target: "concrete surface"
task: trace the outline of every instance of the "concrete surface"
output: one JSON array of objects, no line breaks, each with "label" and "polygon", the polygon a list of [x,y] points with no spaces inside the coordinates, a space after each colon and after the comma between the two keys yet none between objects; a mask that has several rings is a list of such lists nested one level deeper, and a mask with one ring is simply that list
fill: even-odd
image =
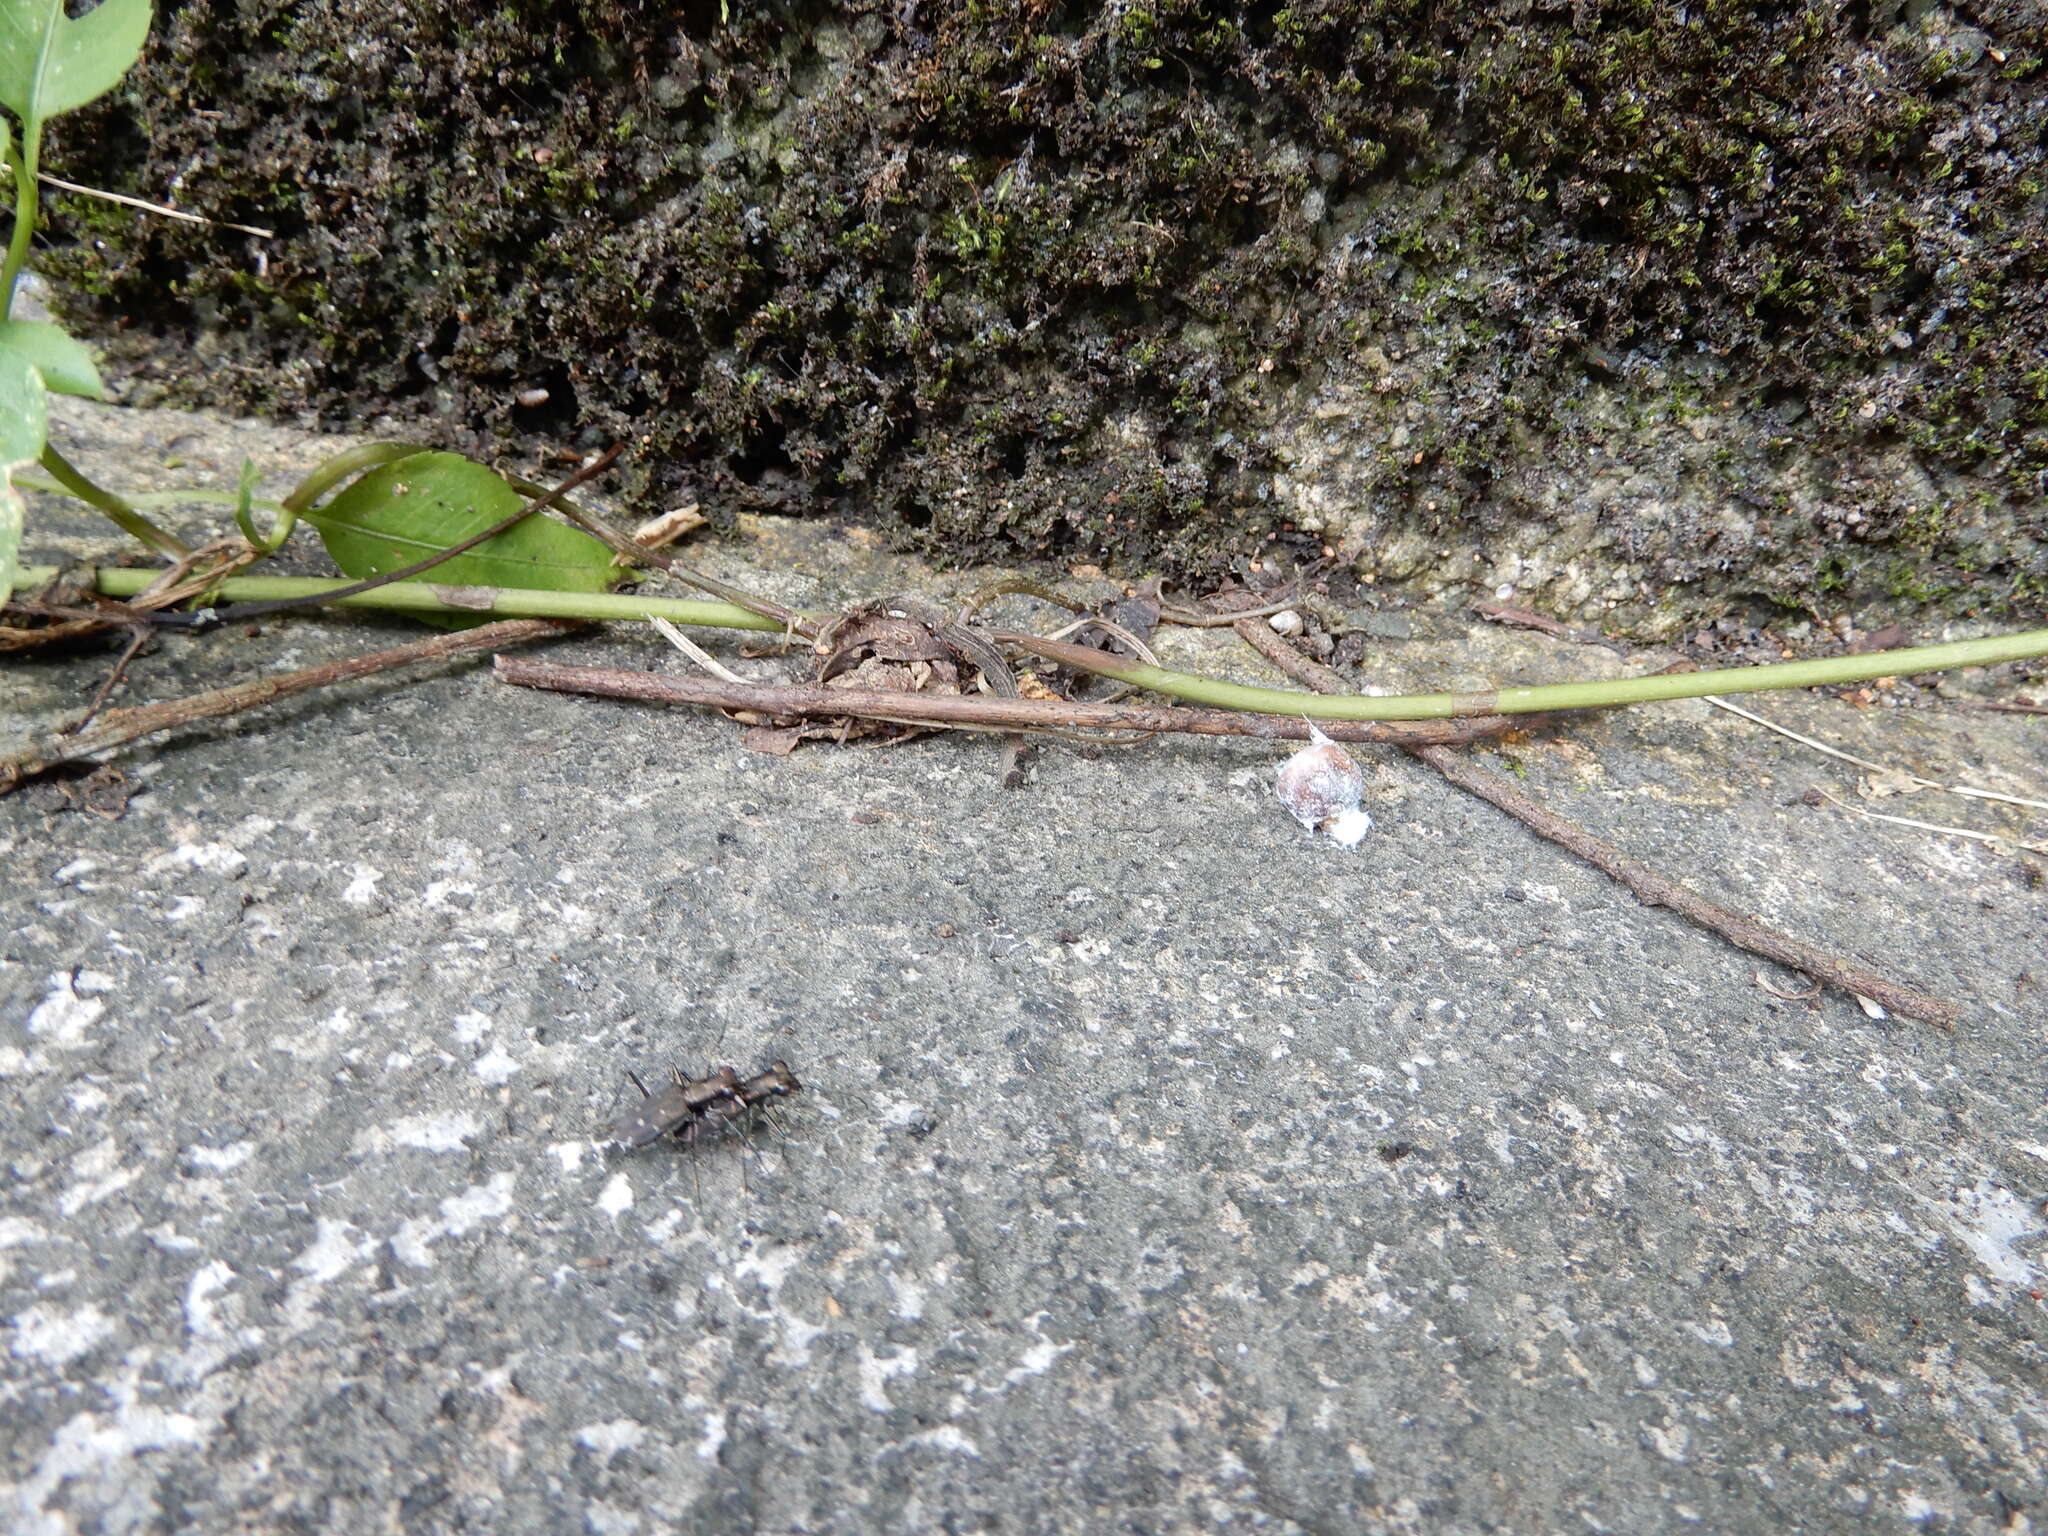
[{"label": "concrete surface", "polygon": [[[1693,702],[1591,721],[1506,755],[1532,792],[1715,895],[1963,1001],[1957,1033],[1865,1016],[1850,999],[1779,1000],[1800,983],[1655,910],[1403,759],[1370,768],[1375,832],[1348,854],[1303,834],[1270,797],[1271,747],[1173,739],[1095,757],[1055,744],[1012,794],[985,739],[752,756],[720,718],[506,689],[474,663],[364,684],[126,750],[126,809],[49,784],[0,800],[0,1135],[8,1172],[0,1234],[0,1524],[13,1531],[1055,1532],[2022,1531],[2045,1526],[2048,907],[2037,859],[1801,803],[1812,784],[1855,802],[1856,771]],[[1757,708],[1853,751],[2041,798],[2044,723],[1898,690],[1910,708],[1774,695]],[[810,1091],[751,1155],[730,1144],[602,1155],[586,1138],[624,1103],[623,1072],[787,1057]],[[1415,613],[1367,615],[1376,682],[1592,676],[1625,665],[1609,653]],[[399,621],[311,616],[167,642],[139,665],[121,701],[165,697],[410,637]],[[66,443],[83,457],[230,475],[243,444],[281,466],[314,450],[288,433],[70,410]],[[768,527],[707,563],[808,602],[942,580],[818,531]],[[5,662],[0,729],[48,726],[92,691],[109,651]],[[1919,795],[1878,809],[2042,839],[2019,810]],[[1263,665],[1218,631],[1168,635],[1168,658],[1258,679]],[[670,666],[651,637],[621,633],[551,645],[555,657]],[[90,548],[98,529],[47,506],[34,512],[30,554]]]}]

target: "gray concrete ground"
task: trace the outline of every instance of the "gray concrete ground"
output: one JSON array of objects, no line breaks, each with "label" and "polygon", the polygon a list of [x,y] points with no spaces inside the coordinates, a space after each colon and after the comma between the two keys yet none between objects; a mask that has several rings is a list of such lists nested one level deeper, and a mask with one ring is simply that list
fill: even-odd
[{"label": "gray concrete ground", "polygon": [[[720,718],[502,688],[477,664],[363,684],[128,750],[118,764],[140,791],[116,816],[50,784],[0,801],[0,1134],[9,1173],[0,1230],[0,1523],[12,1530],[744,1532],[2038,1530],[2045,1524],[2048,894],[2026,856],[1800,802],[1814,784],[1857,804],[1856,771],[1695,702],[1596,719],[1505,754],[1532,792],[1716,896],[1961,1000],[1957,1033],[1773,996],[1800,983],[1685,925],[1398,758],[1372,768],[1373,833],[1352,853],[1309,838],[1271,800],[1271,747],[1175,739],[1094,757],[1053,745],[1021,792],[1004,792],[986,739],[750,756]],[[2039,799],[2048,780],[2041,719],[1773,695],[1758,709],[1856,752]],[[779,1057],[808,1085],[782,1133],[735,1145],[602,1154],[586,1138],[625,1103],[624,1071]],[[1379,614],[1370,675],[1393,687],[1612,673],[1617,657],[1436,614]],[[128,703],[279,671],[416,634],[399,621],[317,615],[167,643],[136,669]],[[231,472],[242,445],[281,467],[314,451],[291,434],[72,410],[66,441],[127,484],[173,455],[184,477]],[[711,562],[807,602],[938,580],[841,538],[769,527]],[[5,663],[0,727],[21,733],[74,710],[110,661],[96,650]],[[2023,811],[1924,794],[1877,809],[2029,836]],[[1225,631],[1167,636],[1172,659],[1256,679],[1268,675]],[[669,667],[651,636],[619,633],[552,645],[556,658]],[[39,507],[31,551],[90,550],[95,525]]]}]

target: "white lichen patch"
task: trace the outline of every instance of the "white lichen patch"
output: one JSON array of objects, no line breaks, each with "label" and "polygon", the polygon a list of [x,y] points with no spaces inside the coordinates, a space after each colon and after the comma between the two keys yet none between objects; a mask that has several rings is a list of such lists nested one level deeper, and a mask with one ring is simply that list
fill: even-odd
[{"label": "white lichen patch", "polygon": [[485,1083],[492,1086],[501,1086],[509,1081],[520,1072],[521,1068],[518,1062],[499,1046],[494,1047],[472,1064],[472,1071]]},{"label": "white lichen patch", "polygon": [[189,1168],[211,1172],[225,1172],[241,1166],[249,1161],[254,1152],[254,1142],[242,1141],[219,1148],[197,1145],[186,1148],[181,1157]]},{"label": "white lichen patch", "polygon": [[85,1149],[72,1161],[71,1168],[76,1178],[58,1198],[59,1213],[67,1218],[132,1184],[138,1176],[137,1169],[120,1167],[118,1147],[111,1143],[103,1142]]},{"label": "white lichen patch", "polygon": [[16,1315],[12,1321],[14,1333],[10,1351],[18,1359],[36,1360],[59,1369],[86,1355],[113,1336],[118,1324],[92,1304],[68,1312],[40,1303]]},{"label": "white lichen patch", "polygon": [[184,842],[171,850],[152,857],[145,867],[148,874],[160,874],[181,870],[210,873],[231,879],[238,878],[246,872],[249,862],[242,852],[226,842]]},{"label": "white lichen patch", "polygon": [[614,1174],[596,1200],[597,1208],[606,1215],[616,1217],[632,1206],[635,1197],[629,1178],[623,1172]]},{"label": "white lichen patch", "polygon": [[237,1279],[234,1270],[223,1261],[213,1260],[198,1268],[188,1281],[184,1306],[187,1333],[196,1340],[214,1340],[226,1336],[214,1297]]},{"label": "white lichen patch", "polygon": [[451,1030],[459,1044],[470,1045],[478,1043],[494,1028],[494,1021],[482,1012],[469,1011],[452,1016],[449,1022]]},{"label": "white lichen patch", "polygon": [[877,1107],[880,1120],[886,1125],[900,1127],[918,1124],[926,1118],[927,1112],[923,1105],[914,1101],[902,1100],[893,1100]]},{"label": "white lichen patch", "polygon": [[630,1418],[584,1425],[577,1432],[577,1443],[607,1466],[619,1455],[636,1449],[646,1440],[646,1427]]},{"label": "white lichen patch", "polygon": [[441,1200],[438,1219],[409,1218],[391,1240],[393,1254],[409,1266],[422,1269],[433,1267],[432,1245],[443,1238],[463,1236],[486,1222],[495,1222],[511,1213],[516,1176],[509,1171],[495,1175],[487,1184],[472,1186],[461,1194]]},{"label": "white lichen patch", "polygon": [[439,1153],[466,1151],[466,1142],[480,1134],[482,1127],[478,1116],[460,1111],[403,1117],[386,1126],[367,1128],[357,1134],[351,1149],[354,1156],[383,1155],[401,1147]]},{"label": "white lichen patch", "polygon": [[51,1512],[46,1508],[66,1482],[77,1481],[92,1486],[102,1505],[116,1501],[129,1518],[120,1529],[143,1529],[155,1525],[158,1511],[153,1479],[139,1461],[144,1452],[202,1445],[210,1426],[194,1416],[124,1400],[114,1414],[79,1413],[61,1427],[30,1476],[6,1491],[13,1509],[0,1504],[0,1523],[17,1536],[71,1536],[78,1528],[68,1512]]},{"label": "white lichen patch", "polygon": [[724,1410],[702,1405],[701,1409],[704,1413],[704,1424],[703,1431],[696,1449],[696,1454],[701,1461],[716,1462],[729,1438],[728,1415]]},{"label": "white lichen patch", "polygon": [[1013,1387],[1024,1381],[1047,1372],[1057,1360],[1077,1347],[1075,1343],[1057,1344],[1048,1341],[1042,1341],[1026,1349],[1016,1365],[1005,1374],[1004,1387]]},{"label": "white lichen patch", "polygon": [[1946,1203],[1934,1207],[1987,1275],[2012,1286],[2033,1287],[2040,1271],[2034,1260],[2019,1250],[2019,1243],[2048,1231],[2048,1227],[2030,1205],[2011,1192],[1980,1177],[1973,1186],[1955,1188]]},{"label": "white lichen patch", "polygon": [[27,1021],[27,1032],[52,1048],[63,1050],[79,1049],[92,1043],[85,1033],[106,1013],[106,1004],[97,997],[86,995],[88,976],[84,973],[54,973],[49,978],[50,989],[42,1000],[31,1012]]},{"label": "white lichen patch", "polygon": [[981,1455],[977,1444],[954,1426],[942,1425],[905,1439],[901,1444],[906,1449],[918,1448],[935,1450],[980,1459]]},{"label": "white lichen patch", "polygon": [[292,1268],[302,1271],[315,1284],[327,1284],[338,1278],[367,1256],[372,1246],[361,1230],[346,1222],[319,1217],[312,1242],[290,1261]]},{"label": "white lichen patch", "polygon": [[887,1359],[877,1358],[864,1341],[860,1341],[858,1369],[860,1402],[874,1413],[889,1413],[895,1408],[885,1392],[886,1383],[896,1377],[915,1375],[918,1367],[918,1351],[906,1349]]}]

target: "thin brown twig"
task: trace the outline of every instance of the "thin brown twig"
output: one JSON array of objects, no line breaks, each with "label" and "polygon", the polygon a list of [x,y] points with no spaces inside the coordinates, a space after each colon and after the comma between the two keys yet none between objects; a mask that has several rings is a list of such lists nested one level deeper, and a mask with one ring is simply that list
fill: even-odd
[{"label": "thin brown twig", "polygon": [[[262,552],[237,535],[189,551],[163,570],[143,591],[129,600],[128,607],[135,610],[153,610],[174,607],[188,598],[198,596],[262,557]],[[203,563],[208,567],[197,576],[193,574]],[[98,601],[112,606],[111,601],[101,596]]]},{"label": "thin brown twig", "polygon": [[[1953,1030],[1958,1010],[1954,1004],[1892,981],[1857,964],[1780,933],[1747,916],[1719,906],[1529,798],[1499,775],[1442,745],[1405,745],[1407,750],[1457,786],[1488,801],[1621,883],[1645,906],[1665,906],[1743,949],[1870,1000],[1901,1014]],[[1294,680],[1322,694],[1352,692],[1338,673],[1306,657],[1271,630],[1249,623],[1237,626],[1241,637]]]},{"label": "thin brown twig", "polygon": [[654,566],[689,584],[757,615],[770,619],[807,638],[816,639],[821,632],[822,621],[767,598],[762,598],[704,574],[656,548],[636,542],[587,509],[565,504],[561,509],[566,517],[634,564]]},{"label": "thin brown twig", "polygon": [[[90,606],[62,605],[17,598],[0,608],[0,614],[46,618],[57,622],[37,629],[0,628],[0,650],[26,649],[100,633],[122,625],[148,627],[161,621],[153,616],[152,610],[167,607],[206,590],[223,576],[245,565],[259,554],[243,540],[235,539],[184,552],[140,593],[124,603],[96,593],[89,594]],[[217,561],[201,577],[186,580],[196,565],[210,559]],[[62,584],[53,580],[45,589],[46,593]]]},{"label": "thin brown twig", "polygon": [[2037,704],[2020,701],[1964,701],[1952,705],[1951,707],[1969,710],[2040,715],[2048,715],[2048,705]]},{"label": "thin brown twig", "polygon": [[579,626],[572,620],[508,620],[306,669],[279,677],[260,679],[188,697],[108,713],[91,732],[71,736],[55,735],[0,759],[0,796],[61,763],[81,759],[146,736],[206,719],[219,718],[316,689],[399,668],[455,657],[556,635]]},{"label": "thin brown twig", "polygon": [[1533,630],[1555,638],[1579,644],[1601,646],[1622,655],[1628,655],[1628,648],[1619,641],[1591,628],[1575,628],[1549,616],[1501,602],[1486,600],[1475,603],[1474,608],[1482,617],[1499,624]]},{"label": "thin brown twig", "polygon": [[[509,656],[496,659],[497,678],[513,685],[642,701],[749,710],[773,716],[874,718],[929,725],[1003,729],[1064,727],[1300,740],[1309,739],[1309,725],[1298,717],[1268,716],[1227,710],[970,695],[844,689],[824,686],[731,684],[719,680],[570,665]],[[1339,741],[1390,745],[1463,743],[1539,724],[1543,717],[1525,716],[1403,722],[1319,722],[1327,735]]]},{"label": "thin brown twig", "polygon": [[58,735],[73,736],[84,730],[96,717],[122,679],[131,663],[151,639],[150,628],[144,624],[137,624],[132,627],[130,642],[98,690],[82,717],[75,723],[59,728]]}]

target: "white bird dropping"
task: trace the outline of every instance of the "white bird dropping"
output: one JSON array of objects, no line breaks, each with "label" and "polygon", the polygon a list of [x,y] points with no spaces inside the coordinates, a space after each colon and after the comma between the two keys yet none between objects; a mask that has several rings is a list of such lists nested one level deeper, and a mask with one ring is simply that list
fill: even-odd
[{"label": "white bird dropping", "polygon": [[1372,821],[1359,805],[1363,787],[1363,773],[1354,758],[1309,721],[1310,743],[1285,761],[1277,771],[1276,792],[1283,805],[1306,828],[1321,831],[1342,847],[1355,847],[1369,829]]}]

